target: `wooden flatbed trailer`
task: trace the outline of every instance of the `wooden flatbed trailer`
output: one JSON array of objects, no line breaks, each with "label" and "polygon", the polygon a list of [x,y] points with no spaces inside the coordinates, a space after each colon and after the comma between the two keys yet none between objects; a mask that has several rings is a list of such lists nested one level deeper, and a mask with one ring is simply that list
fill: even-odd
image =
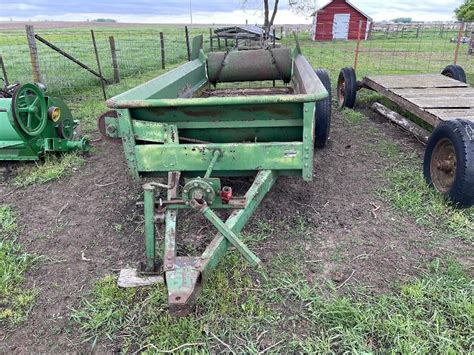
[{"label": "wooden flatbed trailer", "polygon": [[375,91],[387,98],[404,110],[417,116],[434,128],[426,148],[424,162],[424,175],[428,184],[433,187],[459,207],[469,207],[474,205],[474,89],[467,84],[465,72],[460,66],[450,65],[440,74],[400,75],[385,75],[367,76],[358,82],[353,68],[343,68],[339,76],[337,92],[338,96],[338,103],[340,108],[354,108],[356,101],[357,91],[364,88]]}]

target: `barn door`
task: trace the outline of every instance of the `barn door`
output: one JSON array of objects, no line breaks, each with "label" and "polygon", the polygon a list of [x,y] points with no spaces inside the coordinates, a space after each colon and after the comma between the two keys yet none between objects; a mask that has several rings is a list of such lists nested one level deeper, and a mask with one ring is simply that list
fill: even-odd
[{"label": "barn door", "polygon": [[333,39],[343,39],[347,40],[348,38],[350,19],[350,14],[335,14],[334,16],[333,27]]}]

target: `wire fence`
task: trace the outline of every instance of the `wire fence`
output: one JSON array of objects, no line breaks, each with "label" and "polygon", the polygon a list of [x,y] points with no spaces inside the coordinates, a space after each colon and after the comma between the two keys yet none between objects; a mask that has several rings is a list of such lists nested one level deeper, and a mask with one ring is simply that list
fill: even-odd
[{"label": "wire fence", "polygon": [[[304,25],[286,26],[275,26],[275,34],[281,38],[280,44],[294,48],[295,42],[292,32],[297,32],[303,53],[314,67],[328,69],[334,80],[343,66],[357,66],[358,77],[371,74],[436,73],[449,64],[456,62],[464,67],[470,82],[474,84],[474,65],[471,47],[471,35],[474,28],[473,24],[376,24],[363,27],[358,20],[346,23],[348,40],[333,40],[337,23],[319,23],[317,27]],[[50,93],[65,97],[76,96],[100,96],[101,78],[64,56],[65,53],[96,73],[100,71],[109,84],[137,78],[131,85],[137,85],[142,79],[157,75],[186,61],[188,56],[185,26],[145,26],[127,27],[123,26],[113,27],[99,27],[94,29],[95,47],[90,29],[85,27],[69,29],[40,28],[33,32],[42,39],[60,49],[61,53],[35,38],[39,72]],[[24,29],[0,31],[0,51],[9,81],[31,82],[34,78],[29,42]],[[205,51],[230,49],[235,43],[229,39],[227,45],[212,38],[214,27],[204,26],[191,26],[188,30],[190,40],[197,35],[203,35]],[[106,85],[108,97],[125,88],[118,85]]]},{"label": "wire fence", "polygon": [[[345,25],[347,33],[351,40],[333,40],[337,23],[318,24],[315,32],[313,26],[300,32],[299,39],[303,52],[313,66],[328,69],[334,77],[344,66],[357,66],[358,76],[385,74],[438,73],[447,65],[456,63],[464,67],[470,82],[474,84],[474,57],[472,53],[472,34],[474,30],[474,24],[470,23],[430,24],[376,24],[369,26],[358,21],[351,21]],[[292,45],[294,39],[289,35],[290,31],[282,30],[286,35],[283,40],[283,44]],[[317,40],[322,38],[331,40]]]},{"label": "wire fence", "polygon": [[[94,30],[92,35],[91,30],[82,28],[69,30],[59,29],[40,29],[34,32],[40,81],[46,85],[49,92],[63,96],[67,96],[84,94],[90,89],[95,89],[95,95],[102,80],[90,71],[99,74],[99,65],[103,77],[111,84],[129,77],[151,72],[160,72],[172,68],[188,59],[188,55],[185,26],[176,27],[167,26],[162,28],[113,29],[101,28]],[[3,58],[9,81],[29,82],[35,79],[35,71],[32,67],[30,49],[30,45],[24,30],[2,32],[0,38],[0,54]],[[209,48],[208,27],[189,28],[189,37],[204,34],[204,49]],[[95,37],[95,48],[93,37]]]}]

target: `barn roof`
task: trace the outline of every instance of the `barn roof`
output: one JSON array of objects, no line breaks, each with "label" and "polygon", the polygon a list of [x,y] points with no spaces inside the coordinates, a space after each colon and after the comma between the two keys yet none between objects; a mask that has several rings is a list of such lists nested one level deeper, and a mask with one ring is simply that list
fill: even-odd
[{"label": "barn roof", "polygon": [[[260,38],[260,36],[265,36],[266,32],[267,31],[259,26],[255,25],[239,25],[235,26],[231,26],[219,28],[214,30],[215,35],[229,36],[242,35],[249,34],[254,36]],[[267,35],[272,38],[274,34],[270,33]],[[280,38],[275,35],[275,38],[279,40]]]},{"label": "barn roof", "polygon": [[[346,0],[344,1],[355,10],[368,19],[368,20],[373,21],[371,17],[364,12],[358,8],[353,4],[350,2]],[[331,1],[317,10],[313,13],[312,12],[311,16],[314,16],[319,12],[323,10],[331,4],[332,4],[334,0],[331,0]]]}]

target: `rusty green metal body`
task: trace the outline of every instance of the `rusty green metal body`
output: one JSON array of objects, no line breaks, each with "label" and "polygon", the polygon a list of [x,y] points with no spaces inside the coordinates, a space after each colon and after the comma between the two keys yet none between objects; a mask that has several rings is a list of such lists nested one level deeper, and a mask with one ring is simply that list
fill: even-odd
[{"label": "rusty green metal body", "polygon": [[[310,65],[299,50],[282,49],[275,53],[264,50],[248,51],[239,56],[239,52],[213,54],[208,57],[199,48],[199,39],[194,39],[193,60],[147,83],[106,101],[108,106],[118,112],[118,117],[102,117],[102,132],[109,138],[121,138],[130,172],[133,177],[168,176],[168,184],[146,183],[144,201],[147,260],[142,269],[144,273],[163,273],[168,290],[170,310],[175,315],[186,315],[193,305],[201,285],[209,276],[229,247],[233,245],[251,265],[256,266],[261,261],[240,239],[239,234],[254,211],[280,175],[302,176],[305,181],[311,181],[313,177],[315,114],[316,101],[327,99],[328,93]],[[180,209],[193,209],[209,220],[216,228],[216,236],[200,257],[182,257],[176,255],[176,218]],[[256,65],[267,65],[265,73],[258,76],[258,80],[280,80],[290,85],[276,88],[238,90],[234,91],[213,89],[209,77],[213,82],[250,80],[249,73],[259,72],[258,68],[239,67],[238,63],[245,57],[247,61],[254,56]],[[233,197],[230,186],[222,186],[219,177],[252,175],[256,178],[245,196]],[[156,256],[155,223],[158,216],[163,216],[165,227],[164,255],[161,259]],[[224,223],[213,211],[222,208],[235,210]],[[166,199],[157,199],[161,190],[167,191]],[[180,176],[185,178],[183,188],[178,187]]]},{"label": "rusty green metal body", "polygon": [[73,120],[70,110],[62,100],[56,97],[44,96],[42,90],[34,84],[27,84],[23,85],[16,85],[0,90],[0,160],[37,160],[45,154],[53,152],[64,152],[76,150],[89,150],[89,143],[86,138],[78,139],[75,132],[77,122]]}]

